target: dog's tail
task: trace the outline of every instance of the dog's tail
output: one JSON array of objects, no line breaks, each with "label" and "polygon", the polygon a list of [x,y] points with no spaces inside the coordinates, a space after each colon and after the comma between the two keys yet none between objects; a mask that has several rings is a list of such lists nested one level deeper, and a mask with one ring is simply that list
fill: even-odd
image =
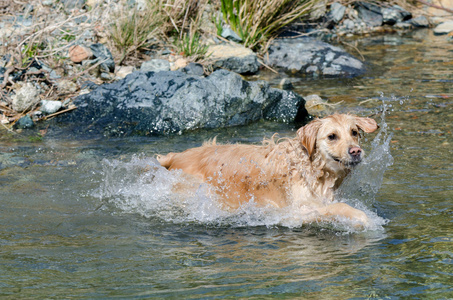
[{"label": "dog's tail", "polygon": [[173,162],[173,160],[174,156],[178,153],[172,153],[172,152],[165,155],[157,155],[156,158],[161,165],[162,166],[168,169],[170,168]]}]

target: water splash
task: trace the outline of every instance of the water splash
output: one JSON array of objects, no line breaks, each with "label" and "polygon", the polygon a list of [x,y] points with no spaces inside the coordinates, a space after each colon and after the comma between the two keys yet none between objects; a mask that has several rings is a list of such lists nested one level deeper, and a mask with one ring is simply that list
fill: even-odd
[{"label": "water splash", "polygon": [[[199,184],[183,194],[174,192],[174,187],[178,185],[194,185],[187,178],[182,171],[176,170],[169,171],[159,165],[156,159],[142,156],[133,156],[130,161],[108,160],[103,160],[103,169],[104,179],[97,194],[103,202],[112,205],[123,213],[136,213],[147,218],[158,218],[168,222],[180,223],[184,224],[193,222],[207,225],[246,226],[283,226],[293,228],[301,227],[304,222],[310,215],[303,215],[297,210],[292,207],[277,209],[273,207],[259,207],[253,200],[244,204],[235,211],[228,211],[222,208],[221,204],[211,191],[211,187],[207,184]],[[391,135],[388,131],[384,112],[380,124],[380,131],[371,143],[371,149],[364,160],[345,181],[338,193],[338,199],[364,211],[370,219],[368,230],[381,230],[386,221],[375,213],[372,208],[377,193],[382,184],[384,173],[393,162],[390,152],[390,145]],[[339,231],[352,232],[356,231],[353,224],[349,221],[340,219],[333,223],[314,225]]]}]

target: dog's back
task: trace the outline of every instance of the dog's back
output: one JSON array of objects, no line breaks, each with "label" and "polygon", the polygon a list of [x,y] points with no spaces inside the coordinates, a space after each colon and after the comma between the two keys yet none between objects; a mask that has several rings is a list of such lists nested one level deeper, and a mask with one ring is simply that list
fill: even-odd
[{"label": "dog's back", "polygon": [[206,144],[200,147],[189,149],[180,153],[171,153],[157,158],[161,165],[170,170],[175,169],[180,169],[214,186],[216,191],[224,200],[226,204],[232,208],[236,208],[243,203],[252,200],[261,205],[271,204],[280,207],[288,206],[288,189],[289,171],[285,159],[280,158],[276,146],[261,146],[236,144],[231,145]]}]

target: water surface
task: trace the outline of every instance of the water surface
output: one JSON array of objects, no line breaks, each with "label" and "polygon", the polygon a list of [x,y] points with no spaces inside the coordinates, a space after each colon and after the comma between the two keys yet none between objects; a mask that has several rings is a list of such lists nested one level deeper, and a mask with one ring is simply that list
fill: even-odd
[{"label": "water surface", "polygon": [[[337,227],[298,226],[294,223],[281,224],[282,217],[256,208],[233,215],[222,212],[208,199],[196,194],[178,200],[167,187],[174,181],[181,180],[178,173],[164,175],[160,170],[150,171],[156,153],[184,150],[214,136],[221,142],[257,143],[276,132],[288,137],[296,132],[293,125],[262,122],[248,126],[190,133],[181,136],[112,138],[76,137],[52,128],[41,140],[32,132],[18,134],[0,133],[0,297],[7,299],[28,298],[160,298],[209,299],[235,298],[378,299],[445,299],[453,296],[453,191],[452,137],[453,101],[452,44],[428,31],[417,31],[411,34],[368,38],[358,41],[357,47],[371,65],[373,71],[365,77],[344,80],[293,78],[296,91],[303,95],[318,94],[334,105],[331,110],[375,117],[381,124],[381,136],[369,135],[364,146],[368,154],[367,163],[352,176],[341,196],[352,205],[364,207],[376,226],[363,232],[349,232]],[[276,85],[282,78],[270,74],[266,78]],[[187,206],[178,206],[180,200]]]}]

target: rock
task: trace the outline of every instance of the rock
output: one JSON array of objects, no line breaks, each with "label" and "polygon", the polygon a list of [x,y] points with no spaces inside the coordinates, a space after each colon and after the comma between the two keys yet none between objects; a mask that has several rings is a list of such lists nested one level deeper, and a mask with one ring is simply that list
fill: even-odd
[{"label": "rock", "polygon": [[47,114],[52,114],[60,110],[62,106],[62,105],[61,101],[42,100],[41,103],[41,107],[40,109],[42,113]]},{"label": "rock", "polygon": [[170,71],[170,62],[166,60],[160,59],[152,59],[152,60],[144,62],[142,64],[140,68],[140,71],[145,72],[152,71],[156,72],[161,71]]},{"label": "rock", "polygon": [[39,102],[39,93],[37,89],[30,83],[26,83],[22,87],[17,90],[15,95],[11,96],[12,102],[12,109],[18,112],[23,112],[30,109]]},{"label": "rock", "polygon": [[413,27],[414,26],[410,23],[408,22],[399,22],[393,25],[395,28],[402,29],[412,29]]},{"label": "rock", "polygon": [[333,2],[335,3],[332,3],[328,17],[328,19],[330,19],[336,23],[338,23],[343,19],[346,9],[346,7],[341,4],[337,2]]},{"label": "rock", "polygon": [[327,8],[327,0],[317,0],[319,1],[314,1],[314,4],[310,11],[309,18],[311,20],[318,20],[325,16]]},{"label": "rock", "polygon": [[327,101],[323,99],[318,95],[314,94],[311,95],[305,96],[304,97],[305,101],[306,101],[305,105],[307,110],[311,113],[321,111],[319,110],[324,110],[327,103]]},{"label": "rock", "polygon": [[170,70],[175,71],[179,69],[183,68],[187,66],[189,62],[188,61],[186,58],[179,58],[174,61],[175,62],[170,63]]},{"label": "rock", "polygon": [[357,76],[365,73],[366,69],[362,62],[338,47],[310,38],[300,38],[298,39],[281,39],[276,41],[269,47],[267,64],[272,67],[279,68],[292,73],[301,73],[333,77],[339,77],[343,76],[350,77]]},{"label": "rock", "polygon": [[440,35],[447,34],[452,31],[453,31],[453,21],[446,21],[448,22],[444,22],[436,26],[433,31],[435,33],[433,34]]},{"label": "rock", "polygon": [[292,90],[294,87],[291,81],[287,78],[283,78],[280,82],[279,84],[279,88],[285,90]]},{"label": "rock", "polygon": [[201,128],[215,128],[242,125],[264,119],[273,120],[283,122],[302,121],[307,115],[304,105],[304,99],[291,91],[284,91],[270,87],[268,83],[263,81],[247,82],[235,73],[224,70],[217,70],[207,77],[190,76],[182,72],[163,71],[159,72],[135,72],[129,75],[125,79],[101,86],[89,94],[81,95],[75,99],[74,103],[78,108],[74,111],[61,117],[60,120],[70,122],[76,126],[77,130],[86,130],[97,129],[109,135],[140,134],[142,135],[180,133]]},{"label": "rock", "polygon": [[100,71],[109,73],[110,72],[114,72],[115,68],[115,65],[113,57],[109,49],[104,45],[100,43],[96,43],[98,44],[92,44],[91,43],[90,48],[93,53],[93,56],[96,58],[89,64],[94,64],[99,62],[103,62],[100,65]]},{"label": "rock", "polygon": [[121,79],[126,77],[128,75],[136,70],[135,67],[131,66],[120,66],[115,69],[115,74],[117,79]]},{"label": "rock", "polygon": [[86,3],[85,4],[90,7],[93,8],[101,5],[103,1],[104,0],[86,0]]},{"label": "rock", "polygon": [[224,38],[238,43],[242,42],[242,38],[235,32],[230,28],[229,27],[224,27],[222,30],[222,34],[220,35]]},{"label": "rock", "polygon": [[63,94],[71,94],[76,92],[79,88],[77,84],[70,80],[64,79],[62,80],[57,82],[57,87],[59,92]]},{"label": "rock", "polygon": [[355,27],[355,22],[349,19],[347,19],[343,21],[343,23],[344,27],[348,30],[353,30]]},{"label": "rock", "polygon": [[61,76],[57,74],[57,72],[49,67],[50,66],[45,65],[44,63],[40,62],[40,65],[42,69],[48,72],[49,72],[49,78],[53,80],[61,78]]},{"label": "rock", "polygon": [[29,115],[27,115],[21,118],[16,122],[15,127],[19,129],[28,129],[34,127],[34,123],[33,121]]},{"label": "rock", "polygon": [[415,18],[413,18],[407,21],[409,23],[415,27],[420,27],[424,28],[429,27],[429,23],[428,19],[424,16],[419,16]]},{"label": "rock", "polygon": [[209,57],[212,60],[215,67],[222,68],[241,74],[251,74],[256,73],[259,69],[259,63],[255,53],[251,50],[242,46],[238,45],[220,44],[222,45],[214,45],[210,46],[208,51]]},{"label": "rock", "polygon": [[63,0],[59,1],[64,5],[65,10],[70,11],[68,10],[77,9],[81,9],[83,8],[85,4],[85,0]]},{"label": "rock", "polygon": [[381,26],[383,22],[383,18],[381,10],[382,9],[378,6],[364,1],[360,1],[354,3],[359,16],[368,26],[372,27]]},{"label": "rock", "polygon": [[69,57],[72,62],[78,63],[82,62],[82,61],[90,58],[93,57],[93,52],[88,48],[81,45],[74,45],[69,48]]},{"label": "rock", "polygon": [[381,10],[383,19],[383,24],[393,25],[400,22],[408,20],[412,18],[412,14],[401,7],[397,5],[395,5],[389,8],[384,8]]},{"label": "rock", "polygon": [[185,67],[178,70],[188,75],[200,76],[204,76],[204,70],[202,65],[197,63],[190,63]]}]

